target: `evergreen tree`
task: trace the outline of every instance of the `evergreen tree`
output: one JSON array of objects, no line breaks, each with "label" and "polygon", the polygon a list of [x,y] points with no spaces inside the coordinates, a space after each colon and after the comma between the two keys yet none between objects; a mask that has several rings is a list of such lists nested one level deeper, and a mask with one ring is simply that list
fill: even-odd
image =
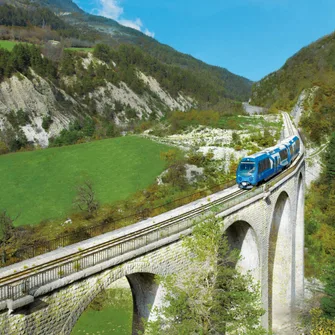
[{"label": "evergreen tree", "polygon": [[95,124],[94,120],[88,117],[86,117],[84,121],[84,124],[82,129],[83,135],[88,137],[92,137],[95,131]]}]

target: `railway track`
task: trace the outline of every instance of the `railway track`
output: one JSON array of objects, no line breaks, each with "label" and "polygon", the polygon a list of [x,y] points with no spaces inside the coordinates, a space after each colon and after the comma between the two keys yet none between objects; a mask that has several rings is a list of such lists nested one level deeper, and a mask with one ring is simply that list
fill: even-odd
[{"label": "railway track", "polygon": [[291,136],[295,135],[296,132],[291,120],[287,112],[283,112],[282,114],[283,116],[284,124],[288,131],[288,137]]},{"label": "railway track", "polygon": [[[33,265],[25,269],[18,263],[16,267],[17,271],[7,275],[0,276],[0,302],[9,299],[17,299],[42,286],[59,279],[79,271],[72,266],[76,262],[80,262],[80,271],[106,261],[111,257],[116,257],[120,255],[125,251],[128,252],[140,247],[146,246],[156,241],[149,240],[151,235],[157,233],[157,238],[159,233],[167,231],[165,238],[180,233],[192,227],[193,221],[187,225],[182,226],[182,222],[189,222],[210,212],[212,208],[223,205],[248,193],[248,198],[255,195],[254,191],[248,191],[239,189],[220,198],[204,204],[171,218],[153,224],[147,227],[139,229],[121,237],[117,237],[99,244],[62,256],[39,265]],[[283,113],[284,122],[290,136],[295,134],[295,129],[287,113]],[[131,244],[133,241],[133,249],[122,248],[127,244]],[[145,238],[145,244],[141,243]],[[114,249],[120,251],[114,253]],[[21,287],[24,282],[24,289]],[[259,193],[259,189],[254,189]],[[159,238],[163,238],[160,234]]]},{"label": "railway track", "polygon": [[[151,233],[159,231],[177,225],[182,221],[192,220],[202,215],[204,215],[214,207],[219,206],[238,197],[248,191],[242,190],[238,190],[221,198],[200,206],[170,219],[165,220],[118,238],[78,251],[45,263],[22,270],[6,276],[0,277],[0,301],[6,299],[16,298],[21,295],[17,293],[12,293],[5,289],[9,285],[13,288],[17,287],[28,279],[36,278],[39,274],[48,272],[56,267],[58,269],[63,266],[65,268],[77,261],[112,248],[117,246],[145,236]],[[56,276],[45,276],[49,278],[41,281],[37,279],[39,286],[44,285],[60,278],[61,277],[58,273]],[[35,288],[34,281],[29,280],[33,283],[29,287],[25,287],[26,292]],[[89,266],[96,265],[106,260],[102,259],[94,264],[89,263]],[[72,269],[71,273],[73,273],[79,270]],[[81,271],[86,267],[80,267]],[[66,275],[72,274],[67,271]],[[177,230],[172,232],[177,234]]]}]

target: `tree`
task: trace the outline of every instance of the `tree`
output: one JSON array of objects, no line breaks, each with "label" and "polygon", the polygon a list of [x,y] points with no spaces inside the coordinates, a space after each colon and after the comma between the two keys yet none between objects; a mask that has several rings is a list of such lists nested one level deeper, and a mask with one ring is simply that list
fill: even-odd
[{"label": "tree", "polygon": [[326,296],[321,299],[321,308],[323,312],[326,317],[335,321],[335,258],[333,255],[333,257],[330,261],[328,266],[325,271],[324,279],[325,283],[325,292]]},{"label": "tree", "polygon": [[6,256],[6,247],[9,241],[14,234],[14,222],[18,217],[19,215],[14,218],[13,218],[8,214],[6,210],[2,210],[0,213],[0,243],[2,251],[2,261],[3,265],[7,261]]},{"label": "tree", "polygon": [[169,149],[168,151],[164,152],[161,153],[160,156],[161,159],[166,161],[168,165],[172,165],[173,164],[177,161],[178,155],[178,154],[177,150],[173,149]]},{"label": "tree", "polygon": [[92,215],[96,212],[99,207],[99,203],[96,199],[95,191],[94,191],[93,187],[93,183],[89,180],[85,180],[82,184],[77,187],[77,194],[74,200],[74,204],[82,211],[87,212],[91,215]]},{"label": "tree", "polygon": [[192,237],[185,238],[183,244],[188,255],[193,255],[193,263],[185,273],[179,278],[174,274],[160,280],[166,292],[165,304],[155,310],[156,320],[148,322],[146,332],[151,335],[162,334],[204,334],[255,335],[266,334],[266,330],[259,325],[259,320],[265,311],[261,308],[259,284],[254,284],[250,274],[242,275],[234,267],[239,257],[237,250],[230,250],[227,238],[222,238],[222,224],[218,219],[211,217],[203,223],[199,224],[194,228]]},{"label": "tree", "polygon": [[45,115],[42,120],[42,128],[46,131],[48,131],[50,127],[53,122],[53,120],[51,116],[49,115]]},{"label": "tree", "polygon": [[171,185],[180,189],[184,189],[187,186],[186,169],[184,162],[180,160],[179,160],[174,163],[174,164],[170,166],[167,172],[162,177],[162,181],[165,183],[170,183]]},{"label": "tree", "polygon": [[88,117],[86,117],[84,121],[83,127],[82,129],[83,135],[88,137],[92,137],[95,131],[95,123],[93,119]]},{"label": "tree", "polygon": [[4,144],[4,142],[0,140],[0,155],[5,154],[9,152],[9,148],[7,146],[5,142]]},{"label": "tree", "polygon": [[321,310],[317,308],[318,309],[311,309],[310,313],[312,317],[312,328],[310,334],[313,335],[334,335],[335,323],[335,321],[322,317],[322,312]]}]

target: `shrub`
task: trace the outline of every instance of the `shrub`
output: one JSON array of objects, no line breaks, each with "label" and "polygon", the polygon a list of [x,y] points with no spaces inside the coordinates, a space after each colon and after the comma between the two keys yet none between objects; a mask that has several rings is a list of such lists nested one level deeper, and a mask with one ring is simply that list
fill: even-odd
[{"label": "shrub", "polygon": [[178,161],[170,167],[168,171],[162,178],[163,182],[166,183],[170,183],[171,185],[180,189],[182,189],[187,185],[186,172],[186,168],[184,164],[180,161]]},{"label": "shrub", "polygon": [[9,148],[8,147],[3,141],[0,141],[0,155],[5,154],[9,152]]},{"label": "shrub", "polygon": [[42,128],[46,131],[48,131],[50,127],[53,122],[53,121],[50,115],[47,115],[43,117],[42,124]]}]

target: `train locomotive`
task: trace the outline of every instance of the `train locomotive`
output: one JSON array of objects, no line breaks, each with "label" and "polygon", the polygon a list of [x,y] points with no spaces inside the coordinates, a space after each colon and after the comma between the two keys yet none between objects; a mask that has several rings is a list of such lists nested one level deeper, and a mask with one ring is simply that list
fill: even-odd
[{"label": "train locomotive", "polygon": [[260,152],[243,158],[239,164],[236,173],[236,181],[239,187],[243,189],[249,189],[260,184],[261,182],[266,181],[279,173],[290,165],[299,154],[300,150],[300,141],[299,137],[295,135],[286,139],[278,145],[264,150]]}]

